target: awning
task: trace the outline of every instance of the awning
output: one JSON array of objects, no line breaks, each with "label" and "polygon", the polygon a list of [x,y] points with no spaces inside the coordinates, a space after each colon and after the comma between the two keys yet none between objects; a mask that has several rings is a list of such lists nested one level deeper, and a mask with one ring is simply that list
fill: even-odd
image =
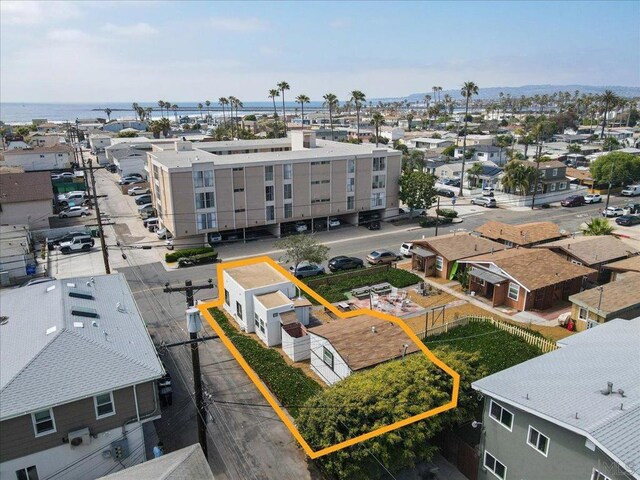
[{"label": "awning", "polygon": [[435,253],[426,249],[416,246],[415,245],[411,252],[421,257],[428,257],[435,256]]},{"label": "awning", "polygon": [[488,282],[488,283],[495,284],[508,280],[506,278],[494,273],[481,269],[475,267],[471,267],[469,274],[474,277],[479,278]]}]

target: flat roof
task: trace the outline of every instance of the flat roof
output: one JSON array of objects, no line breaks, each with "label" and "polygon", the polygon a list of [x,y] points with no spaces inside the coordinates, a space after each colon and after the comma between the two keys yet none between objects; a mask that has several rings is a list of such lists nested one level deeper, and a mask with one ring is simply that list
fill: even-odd
[{"label": "flat roof", "polygon": [[259,295],[255,295],[256,300],[258,300],[265,308],[269,309],[278,307],[286,305],[293,305],[293,301],[290,299],[279,290],[278,291],[270,293]]},{"label": "flat roof", "polygon": [[228,274],[233,280],[246,290],[272,285],[289,281],[287,278],[267,263],[262,262],[233,268],[225,269],[224,272]]}]

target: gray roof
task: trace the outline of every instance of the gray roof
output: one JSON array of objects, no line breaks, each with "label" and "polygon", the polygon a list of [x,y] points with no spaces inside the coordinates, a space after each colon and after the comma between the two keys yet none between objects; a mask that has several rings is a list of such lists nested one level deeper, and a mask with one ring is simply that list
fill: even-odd
[{"label": "gray roof", "polygon": [[[0,421],[56,405],[63,404],[105,392],[153,380],[162,376],[163,368],[131,292],[122,274],[95,276],[95,283],[90,282],[92,277],[74,278],[3,291],[0,315],[8,317],[7,323],[0,326]],[[98,318],[81,317],[70,313],[75,306],[95,309]],[[70,285],[93,294],[93,299],[69,297]],[[75,326],[76,322],[81,322],[83,327]]]},{"label": "gray roof", "polygon": [[123,480],[142,480],[146,479],[161,480],[184,480],[188,479],[207,480],[216,480],[210,468],[199,444],[195,444],[176,451],[123,470],[113,474],[102,477],[102,479]]},{"label": "gray roof", "polygon": [[151,149],[146,149],[144,150],[140,148],[126,148],[124,149],[118,149],[111,151],[111,156],[118,160],[135,156],[138,157],[146,158],[147,150]]},{"label": "gray roof", "polygon": [[[636,479],[640,479],[640,317],[633,320],[616,319],[558,342],[563,348],[535,358],[472,383],[473,388],[502,402],[507,403],[588,438],[610,457],[631,472]],[[607,389],[607,382],[613,382],[613,391],[624,390],[624,398],[619,394],[604,395],[600,392]]]}]

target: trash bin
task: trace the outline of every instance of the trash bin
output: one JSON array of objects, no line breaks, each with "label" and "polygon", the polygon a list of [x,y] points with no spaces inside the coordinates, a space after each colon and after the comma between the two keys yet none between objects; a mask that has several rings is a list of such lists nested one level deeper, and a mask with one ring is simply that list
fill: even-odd
[{"label": "trash bin", "polygon": [[91,229],[90,232],[91,237],[97,238],[99,235],[99,231],[96,227],[95,229]]}]

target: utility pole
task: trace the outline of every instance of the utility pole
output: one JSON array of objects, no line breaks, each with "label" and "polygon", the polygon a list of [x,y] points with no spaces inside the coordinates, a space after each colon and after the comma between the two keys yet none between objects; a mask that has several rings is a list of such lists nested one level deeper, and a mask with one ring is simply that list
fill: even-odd
[{"label": "utility pole", "polygon": [[[93,204],[95,209],[102,252],[105,269],[106,274],[110,274],[110,268],[108,256],[108,252],[105,240],[101,214],[98,202],[97,197],[94,174],[93,171],[92,160],[90,159],[88,160],[89,168],[89,172],[92,188]],[[83,163],[84,165],[84,158]]]},{"label": "utility pole", "polygon": [[534,192],[533,190],[531,209],[534,210],[535,200],[536,194],[538,189],[539,175],[539,168],[541,157],[542,146],[540,142],[538,142],[536,154],[537,159],[536,162],[536,172],[534,178]]},{"label": "utility pole", "polygon": [[438,234],[439,216],[440,198],[439,194],[437,200],[436,214],[436,218],[435,235],[437,238]]},{"label": "utility pole", "polygon": [[[605,210],[608,208],[609,204],[610,196],[610,192],[612,187],[613,179],[614,166],[614,162],[612,159],[611,162],[610,175],[607,193],[607,197],[606,201]],[[612,146],[611,148],[610,146],[609,153],[611,153]]]},{"label": "utility pole", "polygon": [[185,287],[170,287],[168,283],[164,287],[163,292],[167,293],[184,291],[186,296],[187,310],[187,318],[192,361],[195,400],[197,412],[196,416],[198,433],[198,440],[206,458],[208,458],[207,431],[205,422],[206,414],[203,398],[201,373],[200,366],[198,344],[201,339],[198,339],[198,332],[202,327],[198,309],[194,308],[194,290],[197,291],[201,289],[213,289],[214,287],[211,279],[209,279],[207,284],[194,286],[191,280],[185,280]]}]

